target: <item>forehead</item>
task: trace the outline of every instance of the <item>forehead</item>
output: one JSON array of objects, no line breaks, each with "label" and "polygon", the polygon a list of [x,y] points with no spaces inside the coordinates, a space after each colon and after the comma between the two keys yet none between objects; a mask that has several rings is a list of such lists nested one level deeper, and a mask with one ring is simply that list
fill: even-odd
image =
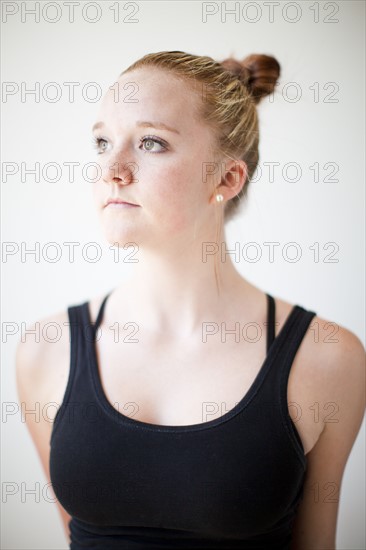
[{"label": "forehead", "polygon": [[103,120],[109,124],[131,123],[135,120],[160,120],[183,131],[194,126],[196,131],[199,126],[203,126],[203,122],[199,116],[200,96],[195,90],[194,84],[188,83],[161,69],[148,67],[137,69],[120,76],[116,82],[108,90],[103,97],[98,110],[98,120]]}]

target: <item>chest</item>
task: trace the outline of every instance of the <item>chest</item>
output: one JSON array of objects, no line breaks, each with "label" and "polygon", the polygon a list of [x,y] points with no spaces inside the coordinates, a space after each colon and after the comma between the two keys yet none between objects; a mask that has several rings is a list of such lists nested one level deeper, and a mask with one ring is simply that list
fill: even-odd
[{"label": "chest", "polygon": [[[199,340],[173,345],[162,342],[153,344],[142,340],[131,345],[124,342],[115,343],[107,334],[95,343],[95,355],[99,381],[106,399],[118,410],[134,419],[152,424],[176,426],[202,423],[219,418],[236,406],[251,389],[266,360],[267,354],[265,337],[256,342],[240,341],[205,343]],[[322,401],[319,391],[310,384],[308,375],[310,359],[305,345],[298,351],[293,362],[287,384],[287,398],[289,414],[295,425],[307,455],[318,439],[323,428],[322,415],[319,405]]]},{"label": "chest", "polygon": [[[50,460],[50,475],[58,500],[69,514],[90,524],[115,526],[123,530],[133,526],[173,529],[212,537],[244,540],[278,529],[286,529],[303,480],[304,468],[296,454],[281,420],[282,416],[276,402],[262,396],[229,421],[216,424],[214,428],[200,428],[198,424],[219,418],[235,406],[250,390],[266,358],[265,341],[249,348],[248,344],[203,346],[202,342],[185,346],[161,344],[156,346],[143,341],[133,347],[118,345],[104,335],[95,346],[95,357],[80,345],[76,369],[81,375],[75,377],[69,398],[70,406],[58,420],[51,447]],[[169,430],[140,426],[124,421],[105,407],[99,388],[114,409],[145,423],[170,426]],[[172,426],[196,424],[191,430],[174,430]]]}]

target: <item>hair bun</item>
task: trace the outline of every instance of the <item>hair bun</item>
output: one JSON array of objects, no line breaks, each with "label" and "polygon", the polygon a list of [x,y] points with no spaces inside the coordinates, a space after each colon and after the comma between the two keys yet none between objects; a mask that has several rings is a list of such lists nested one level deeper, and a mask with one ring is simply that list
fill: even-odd
[{"label": "hair bun", "polygon": [[271,94],[274,90],[277,82],[280,75],[281,69],[280,65],[274,57],[263,54],[251,54],[245,58],[241,63],[233,58],[226,58],[221,64],[224,68],[236,76],[247,88],[253,99],[256,104],[264,97]]}]

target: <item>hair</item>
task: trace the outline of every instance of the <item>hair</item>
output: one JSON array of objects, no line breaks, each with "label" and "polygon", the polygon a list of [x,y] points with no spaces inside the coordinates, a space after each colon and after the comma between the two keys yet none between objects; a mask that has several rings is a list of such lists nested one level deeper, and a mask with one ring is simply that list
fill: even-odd
[{"label": "hair", "polygon": [[280,65],[273,56],[262,54],[253,54],[244,58],[241,62],[231,57],[219,62],[207,56],[199,56],[180,51],[162,51],[145,55],[127,68],[120,75],[145,67],[156,67],[167,71],[183,81],[191,84],[193,88],[200,87],[202,92],[198,116],[213,129],[213,146],[214,158],[222,158],[239,159],[245,161],[247,168],[247,176],[241,191],[231,199],[225,203],[224,214],[225,221],[231,219],[236,212],[242,200],[246,197],[249,183],[257,167],[259,160],[259,126],[256,106],[262,98],[274,92],[280,73]]}]

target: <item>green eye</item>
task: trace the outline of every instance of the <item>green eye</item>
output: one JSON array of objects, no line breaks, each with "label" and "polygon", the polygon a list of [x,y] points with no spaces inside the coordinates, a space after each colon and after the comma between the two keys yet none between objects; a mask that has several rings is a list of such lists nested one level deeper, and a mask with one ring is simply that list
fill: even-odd
[{"label": "green eye", "polygon": [[154,142],[155,143],[156,143],[162,147],[162,151],[166,149],[166,147],[162,140],[161,140],[154,136],[146,136],[140,139],[140,144],[145,144],[147,143],[152,145],[146,146],[146,151],[157,153],[163,152],[161,151],[154,151],[152,150]]},{"label": "green eye", "polygon": [[[99,152],[104,152],[107,145],[107,141],[99,136],[93,136],[92,143],[93,141],[93,147]],[[104,149],[103,146],[101,150],[100,151],[100,147],[102,143],[105,144]]]}]

